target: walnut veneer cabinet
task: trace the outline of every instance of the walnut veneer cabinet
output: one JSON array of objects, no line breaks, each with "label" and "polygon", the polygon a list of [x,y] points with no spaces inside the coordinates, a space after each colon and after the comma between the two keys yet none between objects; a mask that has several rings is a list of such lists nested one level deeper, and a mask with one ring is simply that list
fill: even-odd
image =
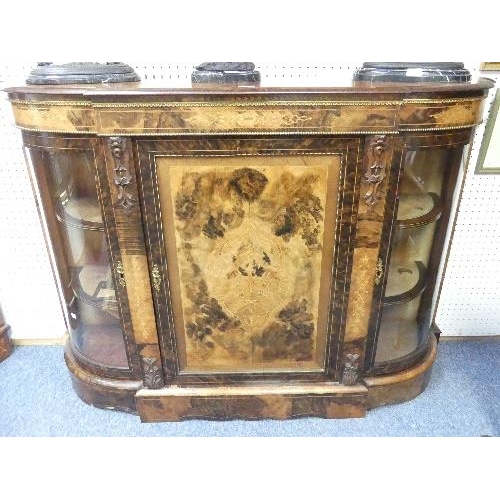
[{"label": "walnut veneer cabinet", "polygon": [[138,413],[143,421],[173,421],[190,418],[229,419],[235,418],[360,417],[370,408],[412,399],[425,389],[438,348],[433,321],[453,210],[474,127],[481,121],[484,100],[492,82],[482,80],[470,84],[380,84],[335,88],[238,88],[150,89],[141,84],[30,86],[7,89],[40,201],[56,267],[70,335],[65,356],[76,392],[84,401],[95,406]]}]

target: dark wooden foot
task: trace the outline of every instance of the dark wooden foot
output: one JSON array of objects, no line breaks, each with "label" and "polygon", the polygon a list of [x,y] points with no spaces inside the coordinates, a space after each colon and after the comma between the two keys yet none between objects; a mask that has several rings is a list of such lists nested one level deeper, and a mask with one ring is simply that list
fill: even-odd
[{"label": "dark wooden foot", "polygon": [[413,399],[423,392],[429,381],[433,365],[437,352],[437,341],[433,336],[431,344],[425,357],[420,363],[413,367],[403,371],[394,374],[369,377],[365,378],[364,382],[368,388],[367,409],[385,405],[404,402]]},{"label": "dark wooden foot", "polygon": [[100,408],[118,410],[133,413],[137,413],[135,401],[135,394],[142,386],[142,381],[105,378],[94,374],[86,370],[80,366],[72,352],[70,340],[66,342],[65,357],[66,364],[71,374],[73,386],[78,396],[86,403]]},{"label": "dark wooden foot", "polygon": [[12,345],[11,341],[9,337],[9,332],[10,328],[9,325],[2,325],[0,328],[0,362],[4,360],[9,356],[12,351]]}]

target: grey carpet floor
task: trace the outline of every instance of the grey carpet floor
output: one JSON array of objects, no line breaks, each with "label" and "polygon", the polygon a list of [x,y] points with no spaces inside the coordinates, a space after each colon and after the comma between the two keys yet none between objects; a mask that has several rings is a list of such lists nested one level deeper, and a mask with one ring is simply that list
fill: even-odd
[{"label": "grey carpet floor", "polygon": [[364,419],[329,420],[313,418],[284,421],[238,421],[216,422],[196,420],[177,423],[142,424],[137,416],[119,412],[97,409],[84,404],[73,392],[69,376],[64,363],[62,346],[31,346],[17,347],[9,358],[0,364],[0,436],[97,436],[291,436],[500,436],[500,338],[490,340],[442,341],[439,346],[438,356],[429,386],[423,394],[410,402],[371,410]]}]

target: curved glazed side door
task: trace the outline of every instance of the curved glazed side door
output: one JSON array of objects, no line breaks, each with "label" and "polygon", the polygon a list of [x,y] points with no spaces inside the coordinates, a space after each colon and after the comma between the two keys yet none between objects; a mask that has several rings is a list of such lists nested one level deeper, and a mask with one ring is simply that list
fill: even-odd
[{"label": "curved glazed side door", "polygon": [[373,373],[390,373],[410,367],[424,357],[429,348],[432,333],[436,328],[433,321],[443,266],[447,236],[450,232],[450,216],[458,198],[458,187],[461,170],[464,165],[464,149],[470,140],[470,130],[451,133],[410,134],[402,138],[403,146],[398,183],[394,195],[392,216],[387,219],[386,238],[387,243],[381,251],[381,259],[386,269],[383,284],[376,299],[379,303],[372,316],[371,331],[377,334],[372,336],[367,357],[367,367]]},{"label": "curved glazed side door", "polygon": [[131,379],[140,377],[128,312],[128,300],[121,270],[120,252],[115,235],[115,223],[109,200],[109,191],[105,176],[105,166],[98,140],[86,137],[69,137],[40,133],[23,132],[25,151],[36,193],[43,208],[46,232],[53,255],[52,261],[56,271],[61,302],[69,333],[72,353],[80,363],[94,373],[112,378]]},{"label": "curved glazed side door", "polygon": [[[371,184],[362,168],[363,138],[325,138],[251,138],[134,140],[138,164],[141,205],[164,372],[167,384],[222,383],[253,380],[336,381],[355,384],[358,376],[351,373],[363,357],[370,303],[362,318],[355,317],[357,308],[348,302],[353,260],[359,267],[366,261],[371,267],[364,273],[375,273],[380,235],[376,228],[383,218],[364,201],[364,208],[358,213],[359,198],[373,196],[383,212],[387,182],[386,173]],[[372,299],[374,282],[372,278],[356,284],[356,294]],[[364,214],[365,221],[356,238],[357,217]],[[346,324],[351,328],[351,337],[344,343]],[[383,151],[384,162],[392,155],[388,148]],[[357,255],[357,247],[370,250]],[[353,316],[349,323],[348,308]]]}]

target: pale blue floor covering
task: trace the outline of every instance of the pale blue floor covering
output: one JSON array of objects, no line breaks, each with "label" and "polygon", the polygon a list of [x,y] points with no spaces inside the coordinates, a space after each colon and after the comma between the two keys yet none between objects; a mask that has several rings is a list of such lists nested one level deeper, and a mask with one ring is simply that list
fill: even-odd
[{"label": "pale blue floor covering", "polygon": [[194,420],[177,423],[141,424],[138,416],[114,411],[101,410],[84,404],[74,393],[63,359],[63,348],[55,346],[33,346],[17,347],[9,358],[0,364],[0,436],[245,436],[500,436],[500,340],[496,338],[491,340],[442,341],[439,346],[438,356],[428,389],[416,399],[406,403],[370,410],[364,419],[331,420],[312,418],[284,421],[237,421],[217,422]]}]

